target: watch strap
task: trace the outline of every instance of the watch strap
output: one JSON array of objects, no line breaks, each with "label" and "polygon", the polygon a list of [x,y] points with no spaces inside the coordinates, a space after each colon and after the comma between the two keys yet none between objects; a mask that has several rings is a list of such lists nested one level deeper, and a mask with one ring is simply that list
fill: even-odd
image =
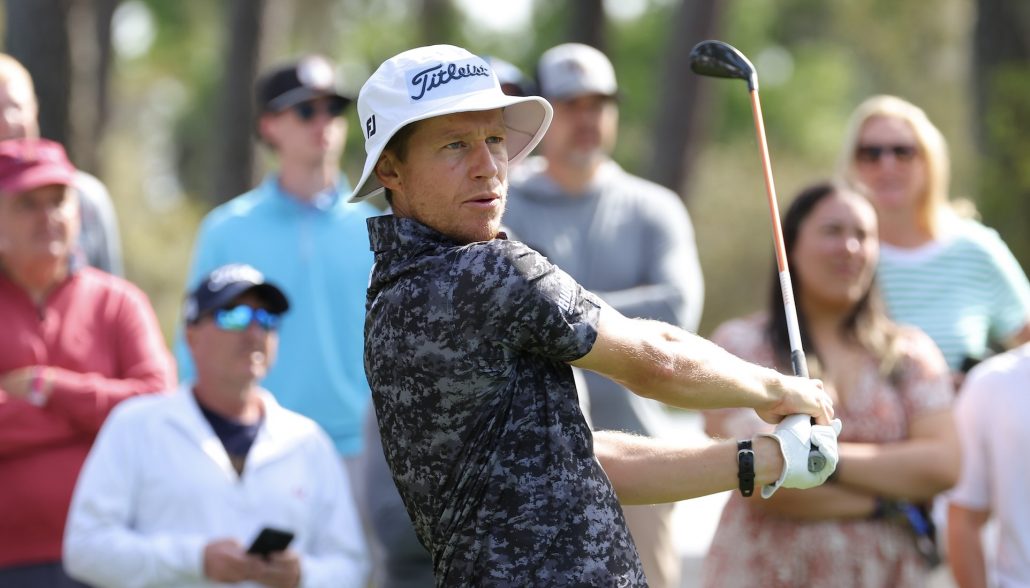
[{"label": "watch strap", "polygon": [[751,497],[754,491],[755,474],[754,465],[754,453],[751,440],[742,440],[737,442],[737,459],[739,488],[740,492],[743,497]]}]

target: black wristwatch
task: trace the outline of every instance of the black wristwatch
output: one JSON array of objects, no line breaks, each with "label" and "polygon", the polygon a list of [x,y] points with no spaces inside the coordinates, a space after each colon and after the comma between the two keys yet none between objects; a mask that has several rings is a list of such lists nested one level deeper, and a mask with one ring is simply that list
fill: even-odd
[{"label": "black wristwatch", "polygon": [[751,440],[742,440],[737,442],[737,457],[739,488],[740,492],[743,497],[748,497],[752,496],[754,489],[755,474],[754,465],[754,453]]}]

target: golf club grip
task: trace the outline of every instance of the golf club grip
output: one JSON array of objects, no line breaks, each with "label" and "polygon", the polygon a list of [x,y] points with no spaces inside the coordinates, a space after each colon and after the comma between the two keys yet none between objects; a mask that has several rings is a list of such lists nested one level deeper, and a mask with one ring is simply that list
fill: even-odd
[{"label": "golf club grip", "polygon": [[794,375],[799,377],[808,378],[809,374],[807,367],[807,363],[803,349],[798,348],[791,351],[791,361]]},{"label": "golf club grip", "polygon": [[[809,377],[804,351],[800,349],[796,349],[791,351],[791,360],[794,373],[797,376],[807,378]],[[821,471],[825,466],[825,459],[816,447],[813,445],[810,450],[808,460],[808,470],[813,473]],[[814,425],[814,418],[812,422]]]}]

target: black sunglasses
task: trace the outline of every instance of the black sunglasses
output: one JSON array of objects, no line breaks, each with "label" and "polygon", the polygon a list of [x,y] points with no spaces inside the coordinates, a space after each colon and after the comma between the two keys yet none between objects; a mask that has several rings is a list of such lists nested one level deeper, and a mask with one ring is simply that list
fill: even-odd
[{"label": "black sunglasses", "polygon": [[[295,104],[291,108],[302,121],[309,122],[319,113],[326,113],[331,118],[335,118],[341,116],[349,101],[337,97],[333,97],[326,101],[307,101]],[[325,106],[318,106],[321,104]]]},{"label": "black sunglasses", "polygon": [[900,162],[908,162],[915,158],[918,152],[918,147],[911,145],[870,145],[859,145],[856,149],[855,156],[858,161],[865,162],[879,162],[888,152],[892,155],[894,159]]}]

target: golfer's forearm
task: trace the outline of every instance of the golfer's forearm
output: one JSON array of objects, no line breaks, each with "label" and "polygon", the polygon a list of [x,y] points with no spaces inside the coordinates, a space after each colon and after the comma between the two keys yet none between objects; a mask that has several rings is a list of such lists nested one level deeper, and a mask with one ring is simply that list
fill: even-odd
[{"label": "golfer's forearm", "polygon": [[627,386],[636,393],[679,407],[697,409],[740,407],[760,409],[768,408],[776,402],[770,391],[779,387],[783,377],[775,371],[746,362],[705,339],[669,325],[647,320],[647,324],[656,336],[650,340],[654,346],[649,355],[656,360],[654,369],[642,381],[626,382]]},{"label": "golfer's forearm", "polygon": [[[720,492],[738,487],[735,441],[705,442],[693,445],[676,444],[655,439],[608,431],[594,433],[594,449],[598,459],[612,483],[622,504],[650,504],[672,502]],[[754,440],[755,462],[755,488],[774,482],[783,470],[782,454],[776,441],[765,436]]]}]

